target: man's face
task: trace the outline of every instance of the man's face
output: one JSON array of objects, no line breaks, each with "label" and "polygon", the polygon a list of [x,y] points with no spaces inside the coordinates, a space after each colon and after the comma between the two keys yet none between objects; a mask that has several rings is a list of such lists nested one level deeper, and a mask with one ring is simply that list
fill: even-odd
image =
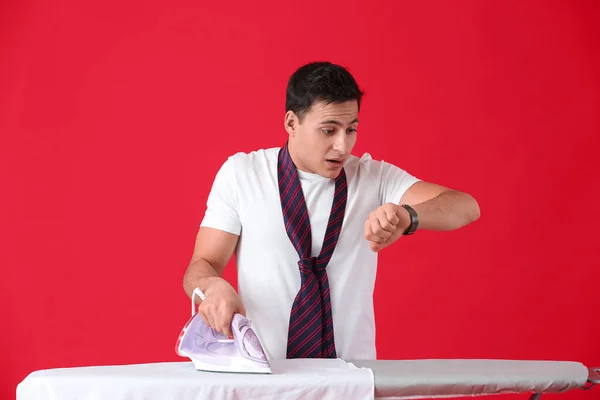
[{"label": "man's face", "polygon": [[358,124],[358,105],[355,100],[342,103],[331,103],[326,105],[322,102],[316,102],[304,116],[301,123],[295,114],[291,112],[286,113],[285,126],[290,135],[289,142],[290,153],[294,162],[299,170],[317,174],[329,178],[337,177],[348,158],[356,142],[356,131]]}]

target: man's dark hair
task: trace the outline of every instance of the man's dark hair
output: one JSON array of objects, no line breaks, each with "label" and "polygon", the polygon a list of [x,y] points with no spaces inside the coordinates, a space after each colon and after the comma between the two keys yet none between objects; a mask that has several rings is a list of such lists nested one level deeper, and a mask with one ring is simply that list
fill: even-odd
[{"label": "man's dark hair", "polygon": [[305,65],[296,70],[289,79],[286,94],[286,112],[291,110],[297,114],[301,121],[305,114],[315,102],[323,101],[327,104],[332,103],[340,103],[353,100],[357,100],[359,111],[363,93],[360,90],[353,76],[343,67],[327,62],[314,62]]}]

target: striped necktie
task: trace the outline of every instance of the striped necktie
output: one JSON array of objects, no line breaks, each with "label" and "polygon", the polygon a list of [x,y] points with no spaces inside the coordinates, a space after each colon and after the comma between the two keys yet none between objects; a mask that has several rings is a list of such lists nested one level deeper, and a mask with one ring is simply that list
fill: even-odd
[{"label": "striped necktie", "polygon": [[322,248],[318,257],[312,257],[312,242],[310,221],[296,167],[292,161],[286,144],[278,153],[278,182],[282,209],[286,231],[299,256],[298,264],[301,278],[301,287],[293,303],[289,322],[287,352],[287,358],[337,358],[336,354],[328,278],[326,268],[336,246],[344,218],[347,196],[347,185],[345,172],[343,168],[335,180],[335,190],[331,210]]}]

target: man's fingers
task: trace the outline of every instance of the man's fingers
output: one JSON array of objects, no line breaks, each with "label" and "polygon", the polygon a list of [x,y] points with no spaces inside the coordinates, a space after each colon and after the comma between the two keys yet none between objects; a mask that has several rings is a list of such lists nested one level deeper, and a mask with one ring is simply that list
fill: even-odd
[{"label": "man's fingers", "polygon": [[394,232],[396,229],[396,225],[400,222],[400,218],[398,216],[396,211],[396,207],[392,204],[389,203],[377,209],[376,214],[378,218],[383,229],[389,232]]},{"label": "man's fingers", "polygon": [[198,312],[204,315],[206,317],[202,319],[204,319],[208,326],[214,329],[219,332],[223,331],[222,330],[220,322],[220,317],[218,313],[216,305],[213,304],[206,301],[204,301],[198,309]]},{"label": "man's fingers", "polygon": [[380,234],[375,233],[373,229],[373,225],[375,225],[376,229],[379,224],[378,220],[374,217],[372,217],[367,220],[365,224],[365,238],[370,241],[379,242],[381,242],[385,240]]},{"label": "man's fingers", "polygon": [[[224,334],[231,338],[232,338],[231,323],[234,313],[232,307],[224,305],[218,308],[216,305],[210,304],[203,304],[203,306],[199,307],[198,312],[205,323],[207,325],[216,331]],[[247,312],[241,302],[239,306],[235,311],[245,316]]]},{"label": "man's fingers", "polygon": [[198,313],[204,322],[207,326],[210,326],[210,323],[206,315],[202,310],[198,309]]},{"label": "man's fingers", "polygon": [[372,251],[376,252],[380,251],[388,246],[397,239],[399,234],[398,227],[402,219],[398,212],[399,207],[391,203],[387,203],[369,214],[367,221],[365,221],[364,231],[365,237],[370,243]]},{"label": "man's fingers", "polygon": [[383,249],[388,246],[388,243],[382,243],[370,242],[370,246],[372,251],[377,252],[381,251]]},{"label": "man's fingers", "polygon": [[210,308],[206,310],[205,314],[208,321],[208,323],[209,327],[219,330],[215,320],[214,310],[211,310]]},{"label": "man's fingers", "polygon": [[370,247],[373,252],[377,252],[379,249],[379,244],[375,242],[372,241],[368,244],[370,244]]},{"label": "man's fingers", "polygon": [[379,239],[387,240],[397,230],[397,226],[401,220],[397,212],[397,207],[390,203],[378,208],[374,211],[370,213],[368,219],[365,223],[364,232],[366,239],[381,242]]},{"label": "man's fingers", "polygon": [[233,335],[232,334],[230,324],[229,324],[224,321],[223,320],[221,327],[221,332],[227,336],[227,337],[232,338]]},{"label": "man's fingers", "polygon": [[237,312],[244,316],[245,318],[246,316],[246,312],[245,308],[241,302],[240,302],[239,306],[237,310]]},{"label": "man's fingers", "polygon": [[387,204],[387,206],[383,207],[383,209],[389,222],[394,226],[394,232],[396,229],[396,225],[400,223],[400,219],[398,215],[398,209],[401,208],[391,204]]},{"label": "man's fingers", "polygon": [[365,239],[370,240],[373,234],[370,228],[370,219],[368,219],[365,221],[364,228],[364,235]]},{"label": "man's fingers", "polygon": [[395,228],[387,219],[387,217],[382,209],[380,209],[370,218],[371,224],[371,229],[373,233],[377,236],[381,238],[386,239],[394,232]]},{"label": "man's fingers", "polygon": [[227,307],[224,307],[220,315],[220,321],[219,323],[220,329],[223,333],[229,337],[232,337],[231,326],[231,321],[233,316],[233,312],[231,308]]}]

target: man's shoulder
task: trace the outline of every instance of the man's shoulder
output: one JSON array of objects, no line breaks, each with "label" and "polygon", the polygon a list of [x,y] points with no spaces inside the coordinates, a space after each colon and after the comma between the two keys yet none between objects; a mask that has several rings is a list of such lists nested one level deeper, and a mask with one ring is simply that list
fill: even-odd
[{"label": "man's shoulder", "polygon": [[370,153],[366,152],[359,156],[355,155],[351,155],[348,159],[347,163],[351,164],[362,165],[366,164],[373,160],[373,159]]},{"label": "man's shoulder", "polygon": [[362,156],[351,155],[346,162],[346,167],[354,169],[357,171],[373,171],[380,168],[384,160],[377,160],[372,157],[370,153],[366,152],[361,155]]},{"label": "man's shoulder", "polygon": [[408,173],[404,169],[393,163],[380,159],[373,158],[370,153],[365,152],[360,156],[351,156],[346,162],[347,169],[354,177],[363,180],[368,180],[377,181],[383,179],[388,179],[393,176],[404,176]]},{"label": "man's shoulder", "polygon": [[223,164],[222,169],[230,171],[230,174],[240,177],[255,175],[261,175],[273,168],[277,168],[277,156],[279,153],[279,147],[271,147],[273,148],[259,149],[245,152],[241,151],[229,155]]},{"label": "man's shoulder", "polygon": [[257,149],[252,151],[244,152],[242,151],[231,154],[225,162],[231,164],[231,167],[237,171],[243,172],[258,168],[267,168],[274,163],[276,163],[279,149],[279,147],[272,147],[274,148]]},{"label": "man's shoulder", "polygon": [[232,160],[235,162],[248,163],[260,163],[262,162],[276,160],[278,155],[279,147],[271,147],[273,148],[257,149],[252,151],[246,152],[238,152],[231,154],[227,159]]}]

